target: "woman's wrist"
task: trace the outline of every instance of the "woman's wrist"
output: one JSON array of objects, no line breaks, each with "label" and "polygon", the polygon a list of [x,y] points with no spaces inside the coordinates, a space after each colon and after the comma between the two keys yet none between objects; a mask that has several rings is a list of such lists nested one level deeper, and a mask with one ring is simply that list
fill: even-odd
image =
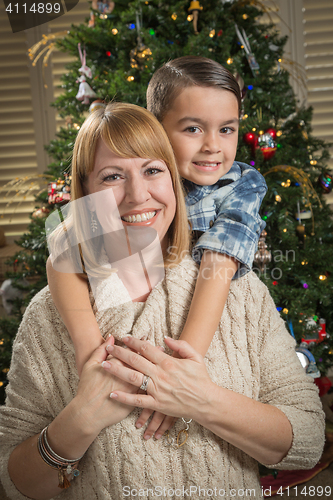
[{"label": "woman's wrist", "polygon": [[70,460],[83,456],[100,431],[96,426],[96,422],[92,422],[87,411],[82,407],[80,399],[76,396],[69,404],[56,418],[48,427],[48,440],[52,449],[59,455]]}]

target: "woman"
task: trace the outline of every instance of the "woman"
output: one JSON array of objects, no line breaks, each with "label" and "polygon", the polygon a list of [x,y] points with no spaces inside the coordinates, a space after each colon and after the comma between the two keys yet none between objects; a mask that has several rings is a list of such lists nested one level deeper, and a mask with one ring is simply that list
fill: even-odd
[{"label": "woman", "polygon": [[[107,309],[96,313],[99,325],[106,341],[85,364],[79,382],[76,370],[73,346],[46,287],[33,299],[26,312],[14,344],[7,396],[7,405],[3,408],[1,426],[1,478],[10,498],[49,499],[61,493],[61,498],[87,500],[117,499],[138,496],[157,497],[245,496],[261,497],[257,461],[276,468],[312,468],[319,459],[323,445],[323,414],[316,389],[304,374],[294,351],[294,342],[286,331],[266,288],[252,273],[232,284],[227,304],[217,331],[204,361],[188,344],[176,340],[184,325],[194,289],[197,267],[189,257],[183,258],[187,243],[185,207],[171,149],[163,129],[148,112],[132,105],[113,104],[91,116],[80,129],[73,155],[73,196],[92,195],[112,187],[120,215],[155,208],[159,214],[153,227],[159,236],[166,264],[165,279],[154,288],[145,302],[128,302],[118,305],[117,299],[124,287],[114,274]],[[181,417],[170,431],[169,439],[143,440],[144,430],[135,428],[135,422],[143,407],[160,411],[172,417]],[[59,489],[58,484],[65,486],[74,469],[80,471],[69,489]],[[168,356],[173,349],[185,360]],[[138,394],[138,388],[146,390],[147,394]],[[121,339],[130,349],[123,350]],[[121,179],[121,190],[114,186]],[[165,345],[166,353],[156,347]],[[112,334],[119,345],[113,346]],[[58,461],[60,471],[53,469]],[[133,340],[124,339],[130,333]]]}]

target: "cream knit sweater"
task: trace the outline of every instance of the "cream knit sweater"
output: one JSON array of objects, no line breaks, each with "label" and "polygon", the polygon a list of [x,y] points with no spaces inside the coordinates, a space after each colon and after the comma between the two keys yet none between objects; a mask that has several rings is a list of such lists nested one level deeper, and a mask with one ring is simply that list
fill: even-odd
[{"label": "cream knit sweater", "polygon": [[[144,429],[136,429],[134,424],[141,410],[135,409],[125,420],[101,432],[80,462],[80,476],[75,479],[69,489],[62,492],[57,498],[80,500],[120,500],[124,498],[234,498],[262,498],[257,463],[254,459],[192,421],[186,445],[178,449],[167,446],[163,438],[159,441],[143,439]],[[252,272],[232,283],[225,310],[205,359],[209,375],[215,383],[249,397],[279,407],[290,420],[293,430],[293,443],[288,455],[274,468],[289,469],[312,468],[320,458],[324,441],[324,418],[316,388],[311,378],[305,375],[294,350],[295,342],[286,330],[266,287]],[[7,465],[9,456],[15,446],[36,433],[53,420],[75,395],[78,383],[74,352],[71,341],[46,287],[32,300],[26,312],[14,344],[7,394],[7,405],[3,407],[0,431],[1,459],[1,479],[9,497],[18,500],[27,498],[18,492],[8,476]],[[157,345],[163,345],[163,338],[167,335],[178,338],[184,325],[193,292],[197,268],[191,259],[187,258],[176,268],[167,270],[165,280],[154,289],[144,304],[132,303],[115,306],[119,293],[116,275],[112,275],[113,297],[109,297],[110,308],[97,314],[102,334],[112,333],[118,339],[129,333],[139,338],[144,336]],[[183,426],[181,420],[170,433],[175,436]]]}]

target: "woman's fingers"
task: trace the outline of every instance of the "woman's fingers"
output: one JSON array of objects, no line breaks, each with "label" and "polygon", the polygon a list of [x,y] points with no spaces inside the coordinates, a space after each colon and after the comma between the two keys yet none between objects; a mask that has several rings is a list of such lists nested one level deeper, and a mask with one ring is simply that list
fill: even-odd
[{"label": "woman's fingers", "polygon": [[90,360],[94,361],[100,364],[101,363],[107,359],[108,353],[107,348],[113,345],[114,343],[114,337],[111,335],[108,339],[99,346],[93,353],[90,358]]},{"label": "woman's fingers", "polygon": [[[107,371],[116,377],[138,388],[142,385],[144,377],[143,373],[141,371],[133,370],[131,367],[127,366],[127,362],[117,356],[102,362],[102,367]],[[139,357],[136,353],[131,353],[134,354]]]},{"label": "woman's fingers", "polygon": [[[108,352],[114,357],[121,360],[127,365],[140,372],[144,374],[150,375],[151,369],[155,366],[146,358],[146,354],[151,355],[152,349],[156,353],[150,357],[156,358],[156,354],[166,357],[168,355],[164,354],[159,348],[153,346],[146,341],[137,340],[139,345],[134,346],[134,350],[130,344],[130,349],[126,349],[122,347],[114,345],[108,346]],[[141,385],[142,381],[141,379],[139,386]]]},{"label": "woman's fingers", "polygon": [[120,403],[130,406],[145,408],[149,408],[155,411],[156,403],[153,397],[148,395],[140,394],[131,394],[117,390],[117,392],[113,392],[110,394],[110,398],[114,399]]},{"label": "woman's fingers", "polygon": [[155,364],[159,363],[168,356],[161,349],[157,347],[152,345],[150,342],[137,339],[133,337],[129,336],[122,339],[126,346],[127,346],[139,353],[143,357]]}]

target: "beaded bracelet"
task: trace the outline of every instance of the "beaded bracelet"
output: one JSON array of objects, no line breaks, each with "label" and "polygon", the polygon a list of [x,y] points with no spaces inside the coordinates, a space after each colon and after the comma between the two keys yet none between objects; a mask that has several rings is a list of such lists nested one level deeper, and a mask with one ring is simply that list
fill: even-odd
[{"label": "beaded bracelet", "polygon": [[58,487],[62,489],[67,489],[71,484],[65,474],[72,475],[71,480],[79,475],[79,470],[76,468],[83,455],[76,459],[66,459],[61,457],[54,452],[50,446],[47,439],[47,433],[48,425],[41,432],[38,438],[37,446],[40,455],[44,462],[50,467],[54,469],[58,470],[58,478],[59,482]]}]

